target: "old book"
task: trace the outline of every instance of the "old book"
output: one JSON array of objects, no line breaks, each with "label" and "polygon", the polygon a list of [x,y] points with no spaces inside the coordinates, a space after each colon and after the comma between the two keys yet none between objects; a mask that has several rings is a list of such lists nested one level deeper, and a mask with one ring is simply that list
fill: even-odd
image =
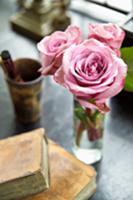
[{"label": "old book", "polygon": [[37,130],[6,139],[0,141],[0,200],[15,200],[21,198],[23,198],[29,195],[36,194],[39,192],[41,192],[49,187],[48,165],[47,144],[48,143],[46,137],[44,133],[44,129],[37,129]]},{"label": "old book", "polygon": [[37,195],[26,198],[22,200],[86,200],[90,197],[92,196],[96,189],[96,174],[95,170],[91,167],[84,164],[78,160],[76,158],[61,147],[54,143],[50,141],[49,144],[49,152],[50,168],[50,172],[51,184],[50,188],[46,191]]}]

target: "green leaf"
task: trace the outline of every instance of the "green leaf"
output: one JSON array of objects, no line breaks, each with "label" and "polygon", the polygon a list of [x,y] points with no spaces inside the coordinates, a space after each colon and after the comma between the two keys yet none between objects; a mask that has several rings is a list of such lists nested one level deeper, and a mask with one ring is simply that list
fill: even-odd
[{"label": "green leaf", "polygon": [[81,107],[83,106],[77,105],[76,105],[74,109],[74,113],[77,118],[84,122],[87,122],[87,116],[85,110]]},{"label": "green leaf", "polygon": [[100,117],[98,116],[102,114],[98,111],[100,110],[96,110],[95,112],[91,117],[92,121],[95,122],[97,118],[98,117]]},{"label": "green leaf", "polygon": [[133,47],[125,47],[127,48],[122,48],[121,51],[121,55],[123,59],[128,66],[128,73],[126,79],[125,87],[124,88],[126,91],[133,92]]}]

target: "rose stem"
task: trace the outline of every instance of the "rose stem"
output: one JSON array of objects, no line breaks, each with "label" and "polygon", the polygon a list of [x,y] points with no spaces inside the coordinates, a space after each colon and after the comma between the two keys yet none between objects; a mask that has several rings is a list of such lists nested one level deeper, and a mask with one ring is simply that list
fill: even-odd
[{"label": "rose stem", "polygon": [[79,146],[80,146],[80,144],[82,133],[85,128],[84,124],[82,123],[84,122],[79,122],[79,123],[76,128],[76,135],[77,133],[76,138],[76,145]]}]

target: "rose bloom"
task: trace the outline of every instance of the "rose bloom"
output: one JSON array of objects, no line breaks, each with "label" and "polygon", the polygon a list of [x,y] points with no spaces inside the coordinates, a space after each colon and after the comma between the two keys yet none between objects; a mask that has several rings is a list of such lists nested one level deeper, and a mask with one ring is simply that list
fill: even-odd
[{"label": "rose bloom", "polygon": [[69,26],[66,30],[65,32],[59,31],[54,32],[52,35],[48,36],[47,36],[38,43],[37,46],[38,50],[41,52],[41,56],[42,66],[41,70],[40,70],[43,75],[53,75],[60,66],[61,66],[62,62],[62,57],[65,50],[73,44],[78,44],[82,42],[82,35],[79,28],[75,26]]},{"label": "rose bloom", "polygon": [[78,45],[73,45],[67,49],[64,54],[62,67],[55,73],[54,77],[55,81],[69,89],[75,96],[82,106],[92,109],[98,109],[101,111],[105,112],[109,110],[105,103],[107,99],[114,96],[122,90],[124,83],[127,71],[127,66],[122,59],[116,56],[109,47],[105,45],[97,40],[93,39],[89,39]]},{"label": "rose bloom", "polygon": [[95,24],[89,24],[89,36],[87,37],[92,38],[93,38],[98,40],[104,43],[110,47],[116,54],[116,55],[120,56],[120,52],[119,50],[121,46],[125,36],[125,32],[118,26],[114,24],[109,23],[107,24],[99,24],[93,25]]}]

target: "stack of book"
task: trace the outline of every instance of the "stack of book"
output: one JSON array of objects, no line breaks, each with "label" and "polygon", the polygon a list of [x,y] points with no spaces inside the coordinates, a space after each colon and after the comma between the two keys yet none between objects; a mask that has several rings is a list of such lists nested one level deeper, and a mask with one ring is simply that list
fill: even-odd
[{"label": "stack of book", "polygon": [[[96,189],[96,174],[95,170],[91,167],[86,165],[77,159],[61,147],[56,144],[50,140],[48,141],[44,133],[44,129],[37,129],[37,130],[24,134],[3,140],[0,141],[0,200],[13,200],[17,199],[30,200],[86,200],[93,195]],[[49,145],[49,152],[48,150]]]}]

